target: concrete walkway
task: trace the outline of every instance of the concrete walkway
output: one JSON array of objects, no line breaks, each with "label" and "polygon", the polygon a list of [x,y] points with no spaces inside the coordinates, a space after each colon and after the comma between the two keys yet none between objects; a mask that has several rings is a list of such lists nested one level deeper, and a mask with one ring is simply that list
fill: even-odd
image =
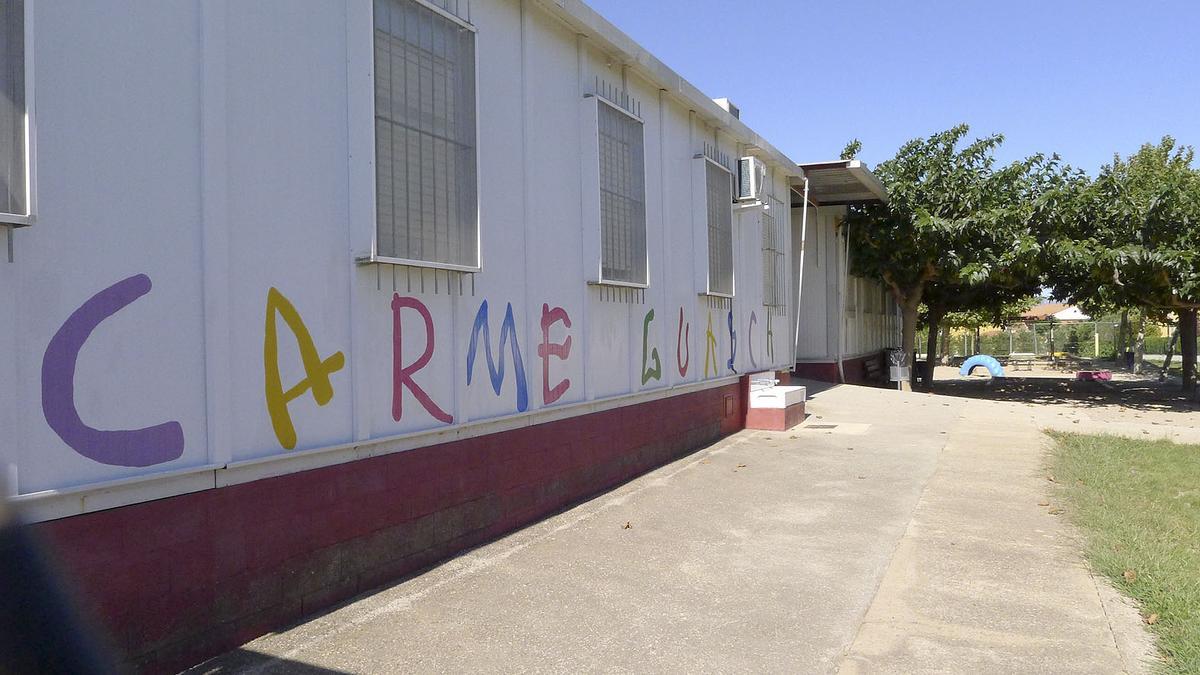
[{"label": "concrete walkway", "polygon": [[1039,415],[1020,405],[850,387],[836,387],[814,395],[805,426],[791,432],[744,432],[544,522],[285,632],[266,636],[195,670],[203,673],[564,672],[1080,672],[1137,672],[1150,647],[1135,611],[1088,574],[1069,526],[1044,503],[1051,487],[1044,477]]}]

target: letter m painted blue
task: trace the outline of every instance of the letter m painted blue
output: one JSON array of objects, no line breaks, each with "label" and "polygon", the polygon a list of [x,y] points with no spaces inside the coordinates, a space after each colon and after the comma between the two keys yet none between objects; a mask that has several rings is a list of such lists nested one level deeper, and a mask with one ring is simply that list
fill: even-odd
[{"label": "letter m painted blue", "polygon": [[468,387],[471,383],[479,338],[481,331],[484,339],[484,347],[491,385],[497,396],[500,394],[505,372],[505,345],[509,344],[515,371],[517,398],[517,410],[524,412],[528,406],[528,398],[526,376],[517,336],[511,303],[508,304],[501,328],[498,346],[499,365],[497,368],[491,346],[488,313],[488,304],[485,299],[481,304],[474,321],[466,362]]}]

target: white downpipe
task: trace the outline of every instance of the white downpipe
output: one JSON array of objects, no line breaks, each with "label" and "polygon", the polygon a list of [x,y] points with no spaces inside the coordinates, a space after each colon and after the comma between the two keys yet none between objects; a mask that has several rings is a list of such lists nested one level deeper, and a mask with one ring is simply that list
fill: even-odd
[{"label": "white downpipe", "polygon": [[792,364],[793,370],[798,354],[801,304],[806,244],[807,217],[809,209],[808,199],[809,195],[809,181],[806,176],[803,199],[802,227],[801,236],[799,270],[797,285],[797,299]]},{"label": "white downpipe", "polygon": [[837,351],[836,358],[840,382],[845,383],[843,359],[845,348],[845,337],[847,320],[845,312],[846,292],[849,277],[848,268],[848,255],[850,243],[849,233],[850,225],[844,221],[845,225],[844,237],[845,243],[839,287],[839,333],[837,343]]}]

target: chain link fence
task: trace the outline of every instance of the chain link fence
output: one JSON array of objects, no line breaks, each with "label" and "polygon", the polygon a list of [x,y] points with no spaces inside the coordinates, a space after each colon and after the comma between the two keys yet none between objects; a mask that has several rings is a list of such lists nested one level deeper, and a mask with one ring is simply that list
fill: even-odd
[{"label": "chain link fence", "polygon": [[[942,338],[946,353],[951,357],[962,357],[980,353],[999,357],[1013,354],[1048,356],[1052,353],[1087,358],[1113,359],[1117,357],[1117,342],[1119,327],[1118,322],[1086,322],[1072,323],[1029,322],[1013,324],[1004,328],[988,328],[979,330],[979,345],[975,345],[976,331],[964,329],[954,329],[948,338]],[[1170,337],[1171,328],[1147,323],[1144,352],[1148,355],[1165,355]],[[919,333],[918,348],[923,352],[927,342],[927,331]]]}]

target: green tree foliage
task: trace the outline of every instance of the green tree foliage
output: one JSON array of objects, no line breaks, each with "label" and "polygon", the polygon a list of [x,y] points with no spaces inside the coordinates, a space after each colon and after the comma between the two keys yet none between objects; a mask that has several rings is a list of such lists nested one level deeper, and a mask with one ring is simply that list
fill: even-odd
[{"label": "green tree foliage", "polygon": [[840,155],[840,160],[852,160],[856,159],[858,154],[861,150],[862,144],[859,139],[855,138],[846,144]]},{"label": "green tree foliage", "polygon": [[1045,251],[1047,280],[1059,295],[1095,313],[1116,308],[1140,307],[1153,317],[1173,312],[1179,316],[1184,362],[1184,387],[1191,388],[1195,383],[1196,313],[1200,305],[1200,173],[1193,169],[1194,152],[1190,146],[1179,146],[1169,135],[1156,144],[1146,144],[1126,160],[1118,155],[1102,168],[1094,181],[1073,184],[1059,193],[1071,206],[1051,231]]},{"label": "green tree foliage", "polygon": [[1003,305],[1034,293],[1039,285],[1042,250],[1039,233],[1052,229],[1061,205],[1053,195],[1059,185],[1069,182],[1073,174],[1054,157],[1036,156],[998,168],[993,154],[1004,138],[996,134],[965,143],[969,128],[961,124],[949,130],[904,144],[893,158],[879,165],[875,173],[888,190],[889,202],[851,206],[844,224],[851,242],[852,272],[883,281],[901,307],[903,319],[903,350],[913,353],[920,306],[925,302],[932,335],[946,312],[979,309],[1001,311]]}]

